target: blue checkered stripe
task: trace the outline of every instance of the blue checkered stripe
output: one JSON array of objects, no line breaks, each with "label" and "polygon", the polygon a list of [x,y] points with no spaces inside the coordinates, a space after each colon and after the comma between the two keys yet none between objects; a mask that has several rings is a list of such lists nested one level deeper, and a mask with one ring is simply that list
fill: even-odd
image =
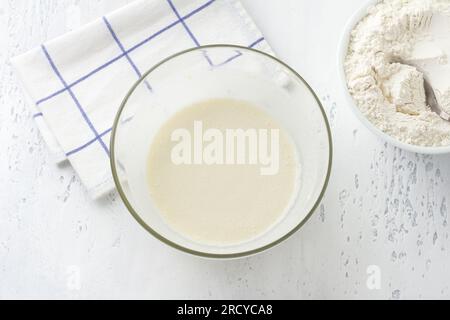
[{"label": "blue checkered stripe", "polygon": [[[69,157],[78,153],[96,143],[100,145],[107,157],[110,155],[106,137],[111,133],[112,129],[111,127],[101,130],[97,129],[89,115],[85,107],[77,96],[74,89],[78,86],[102,71],[125,59],[138,79],[142,77],[142,72],[138,66],[131,57],[131,53],[144,46],[162,35],[177,26],[182,26],[194,47],[198,47],[202,45],[200,41],[189,26],[189,20],[196,15],[206,10],[219,0],[209,0],[194,10],[185,15],[181,15],[173,0],[165,0],[173,13],[174,19],[172,23],[152,34],[138,43],[128,48],[125,47],[107,17],[102,17],[105,27],[111,35],[111,38],[117,46],[120,53],[116,56],[73,82],[67,82],[58,65],[45,45],[41,46],[42,52],[46,59],[54,74],[58,79],[61,85],[61,89],[49,95],[38,100],[36,104],[40,109],[45,108],[45,103],[63,94],[68,94],[73,102],[73,107],[77,109],[89,130],[92,134],[92,138],[81,145],[67,152],[65,156]],[[263,36],[248,45],[251,49],[264,41]],[[218,65],[227,63],[239,57],[241,53],[235,55]],[[34,115],[35,118],[42,117],[43,113],[41,112]],[[153,87],[146,82],[145,84],[151,92]],[[210,64],[215,65],[206,55],[205,57]]]}]

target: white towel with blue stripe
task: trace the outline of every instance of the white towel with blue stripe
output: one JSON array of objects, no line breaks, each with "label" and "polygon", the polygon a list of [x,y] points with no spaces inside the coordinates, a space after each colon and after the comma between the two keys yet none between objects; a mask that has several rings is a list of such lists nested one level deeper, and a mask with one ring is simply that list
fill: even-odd
[{"label": "white towel with blue stripe", "polygon": [[227,43],[253,47],[271,53],[270,49],[263,36],[238,0],[138,0],[76,31],[66,34],[12,60],[27,93],[33,102],[34,116],[45,140],[60,162],[68,159],[92,197],[97,198],[112,190],[114,186],[109,161],[109,144],[112,125],[117,111],[123,99],[133,83],[146,71],[163,59],[179,51],[197,46],[218,43]]}]

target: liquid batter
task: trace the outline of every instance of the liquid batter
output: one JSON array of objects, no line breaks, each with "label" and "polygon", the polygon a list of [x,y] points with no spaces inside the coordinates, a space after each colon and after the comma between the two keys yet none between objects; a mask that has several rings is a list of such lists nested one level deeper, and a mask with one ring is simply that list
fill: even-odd
[{"label": "liquid batter", "polygon": [[[148,157],[148,179],[151,198],[165,220],[173,230],[194,241],[210,245],[230,245],[242,243],[263,234],[284,217],[297,195],[299,171],[297,150],[289,134],[269,115],[261,109],[243,101],[220,99],[205,101],[186,108],[176,114],[166,122],[154,138]],[[259,143],[255,146],[251,146],[249,137],[244,159],[238,160],[239,148],[236,141],[235,147],[228,150],[226,146],[230,142],[227,138],[227,132],[238,129],[242,131],[253,130],[256,134],[267,130],[268,144],[261,143],[263,135],[259,135]],[[269,162],[278,158],[278,165]],[[233,149],[234,157],[226,153]],[[258,151],[257,156],[250,156],[253,151]],[[181,142],[185,142],[185,149],[181,148]],[[223,139],[219,139],[219,133],[223,133]],[[182,141],[182,136],[190,142]],[[270,154],[272,158],[261,156]],[[215,140],[215,149],[211,147]]]}]

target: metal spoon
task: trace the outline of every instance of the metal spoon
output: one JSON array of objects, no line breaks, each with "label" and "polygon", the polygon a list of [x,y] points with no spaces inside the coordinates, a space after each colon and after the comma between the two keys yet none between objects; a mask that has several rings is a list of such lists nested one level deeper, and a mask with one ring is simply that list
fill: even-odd
[{"label": "metal spoon", "polygon": [[398,59],[398,63],[408,65],[417,69],[417,70],[423,74],[424,82],[424,86],[426,98],[427,105],[430,107],[431,111],[435,112],[437,114],[443,119],[447,121],[450,121],[450,116],[447,112],[442,109],[437,100],[435,92],[427,75],[425,71],[420,67],[413,63],[404,61],[405,60]]}]

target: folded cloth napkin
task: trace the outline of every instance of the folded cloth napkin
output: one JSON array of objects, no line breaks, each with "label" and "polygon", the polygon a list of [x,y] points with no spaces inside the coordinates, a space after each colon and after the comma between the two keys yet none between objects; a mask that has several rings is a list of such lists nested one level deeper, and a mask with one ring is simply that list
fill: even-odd
[{"label": "folded cloth napkin", "polygon": [[255,48],[272,53],[261,33],[238,0],[138,0],[76,31],[66,34],[12,60],[13,64],[35,108],[34,116],[45,140],[60,161],[68,159],[93,198],[97,198],[112,190],[114,186],[109,163],[109,140],[115,115],[123,99],[133,83],[146,71],[163,59],[185,49],[203,45],[218,43],[231,43]]}]

